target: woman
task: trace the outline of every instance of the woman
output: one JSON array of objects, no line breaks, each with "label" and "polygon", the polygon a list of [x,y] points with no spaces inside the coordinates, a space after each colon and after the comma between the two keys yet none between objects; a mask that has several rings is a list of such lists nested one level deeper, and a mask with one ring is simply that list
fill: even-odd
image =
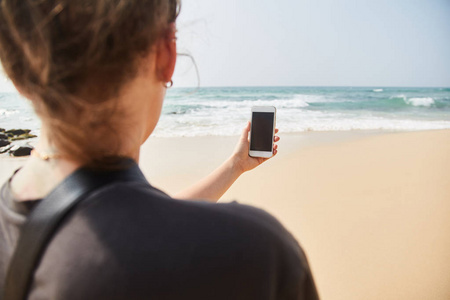
[{"label": "woman", "polygon": [[[293,238],[273,217],[258,209],[236,204],[213,204],[202,201],[182,201],[176,199],[204,199],[215,203],[240,175],[264,162],[248,156],[248,125],[244,131],[235,152],[222,166],[197,184],[172,198],[148,184],[135,165],[139,158],[140,146],[150,135],[158,122],[166,89],[170,84],[176,61],[176,20],[179,4],[176,0],[79,0],[75,1],[53,0],[32,1],[2,0],[0,6],[0,58],[6,73],[22,95],[30,100],[42,122],[41,137],[32,156],[1,189],[0,242],[0,286],[3,291],[5,274],[22,225],[31,211],[67,177],[82,166],[103,170],[135,168],[140,180],[110,184],[89,195],[61,225],[46,250],[35,273],[28,299],[316,299],[317,295],[305,255]],[[133,160],[131,165],[122,162]]]}]

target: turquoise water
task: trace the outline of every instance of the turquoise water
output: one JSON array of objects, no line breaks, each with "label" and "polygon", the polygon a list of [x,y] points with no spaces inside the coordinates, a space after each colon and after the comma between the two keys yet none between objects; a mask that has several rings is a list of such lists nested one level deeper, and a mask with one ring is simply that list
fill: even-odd
[{"label": "turquoise water", "polygon": [[165,136],[233,135],[238,134],[250,115],[251,106],[269,105],[277,107],[277,126],[284,132],[363,130],[418,130],[450,128],[450,88],[431,88],[335,87],[268,87],[254,88],[248,87],[234,88],[203,88],[194,92],[190,89],[177,89],[169,90],[160,122],[154,135]]},{"label": "turquoise water", "polygon": [[[231,87],[227,88],[201,88],[196,90],[180,88],[173,88],[168,91],[160,121],[154,133],[155,136],[166,137],[218,135],[238,135],[249,118],[251,107],[268,105],[277,107],[277,126],[284,132],[325,131],[370,130],[404,131],[409,130],[421,130],[450,128],[450,88],[340,87]],[[32,129],[35,133],[39,134],[40,125],[27,102],[16,94],[0,94],[0,126],[5,128],[24,127]]]}]

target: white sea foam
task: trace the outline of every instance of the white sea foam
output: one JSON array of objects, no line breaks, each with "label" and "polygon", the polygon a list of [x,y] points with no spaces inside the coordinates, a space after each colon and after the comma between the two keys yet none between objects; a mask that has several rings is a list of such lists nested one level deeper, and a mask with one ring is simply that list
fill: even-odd
[{"label": "white sea foam", "polygon": [[374,89],[373,92],[383,92],[383,89]]},{"label": "white sea foam", "polygon": [[8,116],[19,113],[19,111],[17,110],[12,110],[0,109],[0,116]]},{"label": "white sea foam", "polygon": [[435,103],[433,98],[427,97],[423,98],[414,98],[406,99],[405,102],[410,105],[417,106],[422,106],[429,107]]},{"label": "white sea foam", "polygon": [[404,100],[406,103],[407,98],[404,94],[400,94],[400,95],[391,96],[390,99],[395,99],[400,98]]},{"label": "white sea foam", "polygon": [[[277,127],[283,132],[329,131],[372,130],[405,131],[420,130],[445,129],[450,128],[450,121],[436,120],[437,121],[423,120],[413,120],[406,118],[392,118],[370,113],[327,112],[314,110],[295,110],[287,108],[277,110]],[[161,137],[177,137],[208,136],[212,135],[225,136],[239,135],[249,118],[251,114],[237,111],[232,113],[222,114],[213,114],[204,112],[197,112],[193,115],[163,115],[154,133],[154,136]]]}]

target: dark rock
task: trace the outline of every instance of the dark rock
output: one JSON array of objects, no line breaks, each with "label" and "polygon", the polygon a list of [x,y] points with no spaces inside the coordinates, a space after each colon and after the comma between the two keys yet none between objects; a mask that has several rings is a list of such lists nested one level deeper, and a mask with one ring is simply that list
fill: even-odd
[{"label": "dark rock", "polygon": [[10,145],[10,142],[8,140],[4,139],[0,139],[0,147],[2,147]]},{"label": "dark rock", "polygon": [[5,132],[5,129],[4,128],[0,128],[0,132],[3,133]]},{"label": "dark rock", "polygon": [[16,136],[29,133],[32,130],[26,129],[10,129],[12,130],[7,130],[6,132],[7,134],[11,133],[12,134],[15,136]]},{"label": "dark rock", "polygon": [[16,149],[14,150],[10,150],[10,154],[16,157],[27,156],[31,155],[30,154],[33,149],[34,148],[28,145],[24,145],[26,146],[20,146]]},{"label": "dark rock", "polygon": [[6,134],[2,133],[0,133],[0,139],[8,139],[8,136]]},{"label": "dark rock", "polygon": [[37,136],[32,134],[26,133],[22,134],[21,135],[10,138],[11,141],[24,140],[37,137]]}]

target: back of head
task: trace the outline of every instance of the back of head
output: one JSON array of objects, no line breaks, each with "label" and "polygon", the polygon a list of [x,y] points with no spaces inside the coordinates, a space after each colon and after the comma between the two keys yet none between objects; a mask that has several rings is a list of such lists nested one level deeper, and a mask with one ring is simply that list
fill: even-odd
[{"label": "back of head", "polygon": [[[110,136],[114,131],[112,118],[119,117],[114,110],[114,99],[125,84],[135,77],[139,64],[139,60],[149,52],[154,44],[168,29],[170,23],[174,22],[178,14],[179,0],[0,0],[0,56],[5,72],[24,95],[31,99],[37,113],[45,122],[51,131],[52,141],[60,152],[77,158],[86,163],[92,163],[105,155],[105,150],[100,147],[89,147],[90,140],[96,137],[88,135],[90,131],[105,131],[98,136]],[[110,149],[109,154],[114,154],[114,149]]]}]

